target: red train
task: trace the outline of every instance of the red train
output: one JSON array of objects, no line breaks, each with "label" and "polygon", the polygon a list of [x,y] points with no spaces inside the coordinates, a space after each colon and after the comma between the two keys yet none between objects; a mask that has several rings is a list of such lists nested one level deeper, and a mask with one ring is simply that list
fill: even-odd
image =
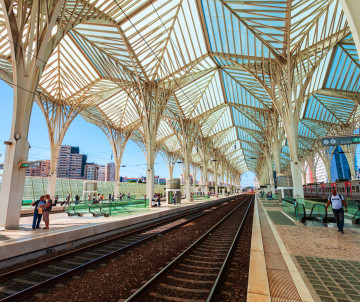
[{"label": "red train", "polygon": [[304,190],[304,196],[314,198],[326,199],[330,196],[331,192],[331,188],[336,188],[337,192],[342,195],[346,198],[348,198],[356,200],[360,200],[360,180],[351,180],[353,181],[345,180],[340,180],[333,183],[316,183],[308,184],[303,186]]}]

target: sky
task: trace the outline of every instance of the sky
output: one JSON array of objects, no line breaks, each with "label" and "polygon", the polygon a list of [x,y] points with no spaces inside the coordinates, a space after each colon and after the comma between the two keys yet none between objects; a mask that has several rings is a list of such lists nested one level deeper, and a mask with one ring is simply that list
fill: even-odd
[{"label": "sky", "polygon": [[[112,150],[109,141],[103,132],[96,126],[85,121],[81,116],[77,116],[69,128],[63,140],[63,145],[80,146],[80,154],[88,154],[87,162],[93,162],[97,164],[103,165],[111,161]],[[47,128],[43,115],[39,107],[34,102],[30,124],[29,135],[28,140],[31,146],[29,153],[29,161],[50,159],[50,147]],[[2,164],[5,153],[5,145],[2,143],[9,138],[11,128],[13,104],[13,90],[9,85],[0,80],[0,161]],[[121,164],[127,166],[121,168],[120,175],[130,177],[146,176],[146,160],[142,151],[134,142],[129,141],[126,146]],[[170,176],[165,162],[162,157],[158,155],[155,162],[155,175],[166,178]],[[242,177],[241,186],[252,186],[254,182],[254,173],[250,172],[246,172]],[[182,172],[178,164],[174,168],[174,177],[179,177]],[[201,175],[197,175],[198,181]]]}]

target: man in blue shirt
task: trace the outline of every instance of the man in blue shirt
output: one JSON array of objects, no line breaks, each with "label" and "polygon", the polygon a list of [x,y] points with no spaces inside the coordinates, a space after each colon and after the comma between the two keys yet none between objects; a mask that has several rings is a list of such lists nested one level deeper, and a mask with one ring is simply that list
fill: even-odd
[{"label": "man in blue shirt", "polygon": [[[39,200],[32,202],[32,206],[35,206],[34,211],[33,222],[32,227],[33,231],[35,229],[39,229],[40,227],[40,223],[42,218],[42,214],[43,206],[45,206],[46,202],[45,204],[44,196],[41,196]],[[40,207],[40,212],[39,210]]]}]

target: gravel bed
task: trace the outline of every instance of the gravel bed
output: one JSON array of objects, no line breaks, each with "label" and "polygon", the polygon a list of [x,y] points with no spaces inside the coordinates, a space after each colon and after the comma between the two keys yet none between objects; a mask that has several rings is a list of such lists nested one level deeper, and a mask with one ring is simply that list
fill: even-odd
[{"label": "gravel bed", "polygon": [[37,301],[54,301],[58,302],[65,301],[117,301],[122,298],[126,298],[131,295],[131,290],[139,288],[142,282],[148,280],[153,273],[157,272],[189,245],[191,243],[199,237],[222,217],[226,215],[236,205],[232,204],[228,206],[221,208],[217,211],[170,232],[163,235],[118,258],[110,260],[106,266],[96,266],[93,271],[81,273],[81,279],[77,280],[69,279],[61,289],[53,288],[44,293],[46,295]]},{"label": "gravel bed", "polygon": [[[249,202],[247,202],[239,208],[225,221],[217,228],[202,242],[198,244],[198,247],[203,247],[208,250],[213,255],[212,259],[198,259],[198,257],[194,258],[195,253],[192,251],[179,260],[178,265],[165,273],[164,275],[150,291],[155,295],[173,297],[176,299],[182,299],[186,300],[190,299],[201,300],[205,300],[210,292],[213,284],[195,281],[201,281],[195,276],[189,276],[183,280],[174,280],[168,277],[173,276],[176,268],[186,268],[187,271],[194,272],[201,274],[206,274],[210,273],[215,274],[210,281],[214,282],[219,271],[226,256],[227,252],[219,251],[211,248],[214,247],[220,247],[228,250],[239,227]],[[149,291],[141,298],[143,302],[156,301],[159,299],[151,295]],[[220,260],[215,256],[221,256]],[[223,300],[214,300],[218,302]]]},{"label": "gravel bed", "polygon": [[[251,207],[249,215],[245,222],[244,226],[237,245],[235,253],[229,261],[222,281],[219,285],[219,289],[214,297],[213,301],[232,302],[242,302],[247,300],[248,277],[250,258],[251,241],[252,233],[253,215],[254,203]],[[232,268],[232,272],[229,272],[228,268]]]},{"label": "gravel bed", "polygon": [[[23,262],[6,268],[0,269],[0,275],[14,270],[22,268],[26,266],[38,263],[52,258],[58,256],[62,255],[71,251],[74,249],[76,249],[89,246],[95,244],[104,240],[114,238],[120,235],[122,233],[120,232],[117,234],[111,235],[103,238],[86,243],[74,248],[70,248],[65,250],[52,252],[46,255],[43,255],[39,258],[34,259]],[[215,210],[216,206],[206,210],[209,211],[210,209]],[[199,214],[197,213],[193,213],[191,217]],[[228,202],[224,202],[223,204],[228,204]],[[116,240],[113,245],[116,246]],[[126,245],[125,242],[123,246]],[[145,232],[142,234],[146,234]],[[137,236],[139,235],[134,235]],[[129,238],[131,237],[126,237]]]}]

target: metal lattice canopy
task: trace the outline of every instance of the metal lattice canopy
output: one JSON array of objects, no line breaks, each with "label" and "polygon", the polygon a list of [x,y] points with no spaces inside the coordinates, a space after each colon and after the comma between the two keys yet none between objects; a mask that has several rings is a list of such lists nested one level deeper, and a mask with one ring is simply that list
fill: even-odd
[{"label": "metal lattice canopy", "polygon": [[[64,19],[75,24],[61,40],[47,62],[38,89],[38,98],[45,98],[55,103],[70,106],[81,106],[81,115],[87,120],[98,125],[108,125],[119,132],[132,128],[132,138],[146,149],[146,129],[143,118],[148,111],[161,107],[154,148],[183,157],[183,143],[188,137],[191,141],[191,161],[196,165],[217,158],[222,167],[230,167],[234,173],[240,174],[248,170],[259,171],[270,142],[280,137],[284,126],[282,119],[288,110],[299,112],[298,141],[299,155],[312,149],[320,136],[357,124],[359,120],[360,82],[360,61],[346,19],[338,1],[332,0],[253,0],[246,1],[204,0],[80,0],[64,1],[67,18],[63,18],[56,30],[66,27]],[[12,60],[4,15],[0,15],[0,75],[4,80],[12,83]],[[280,163],[286,168],[290,157],[287,141],[283,135]],[[287,94],[289,82],[294,86],[306,84],[303,96],[299,98],[300,92],[294,88],[291,100]],[[158,101],[151,91],[148,103],[139,89],[150,87],[162,98]],[[185,122],[192,125],[188,133],[181,131]],[[27,24],[23,31],[23,39],[27,40]],[[211,149],[208,158],[204,156],[205,149]],[[216,169],[213,163],[209,169]]]}]

